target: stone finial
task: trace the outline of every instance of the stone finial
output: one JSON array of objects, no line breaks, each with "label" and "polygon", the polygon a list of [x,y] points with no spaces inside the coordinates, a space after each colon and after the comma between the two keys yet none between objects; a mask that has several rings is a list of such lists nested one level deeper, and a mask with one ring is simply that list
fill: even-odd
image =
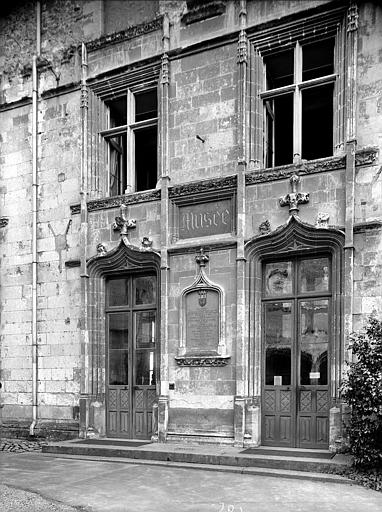
[{"label": "stone finial", "polygon": [[329,226],[329,213],[319,212],[317,216],[316,224],[316,228],[328,228]]},{"label": "stone finial", "polygon": [[134,219],[128,219],[127,216],[127,212],[128,208],[126,204],[122,204],[120,208],[121,215],[116,217],[115,216],[115,221],[112,226],[114,231],[120,231],[120,235],[123,236],[127,236],[128,234],[128,230],[136,228],[136,220]]},{"label": "stone finial", "polygon": [[99,256],[102,256],[106,254],[107,251],[105,245],[101,243],[98,243],[96,248],[98,257]]},{"label": "stone finial", "polygon": [[259,231],[261,235],[269,234],[271,230],[271,228],[269,220],[268,219],[264,221],[259,225]]},{"label": "stone finial", "polygon": [[146,236],[142,238],[141,245],[141,250],[150,250],[152,247],[153,241],[148,237]]},{"label": "stone finial", "polygon": [[288,205],[289,207],[289,211],[290,215],[295,215],[299,212],[298,204],[305,204],[309,202],[309,193],[297,192],[297,186],[300,181],[300,177],[296,174],[293,174],[290,179],[291,186],[292,192],[280,198],[279,199],[279,203],[281,207]]},{"label": "stone finial", "polygon": [[348,9],[347,16],[348,24],[347,28],[347,32],[357,31],[358,27],[358,17],[359,19],[358,12],[358,8],[355,2],[352,2]]},{"label": "stone finial", "polygon": [[248,54],[247,46],[248,44],[247,39],[247,35],[245,31],[246,30],[241,30],[239,35],[238,46],[238,63],[247,62],[247,52]]},{"label": "stone finial", "polygon": [[209,260],[209,256],[208,255],[204,253],[204,249],[201,247],[199,251],[199,254],[196,255],[195,259],[197,263],[200,267],[201,268],[205,267]]}]

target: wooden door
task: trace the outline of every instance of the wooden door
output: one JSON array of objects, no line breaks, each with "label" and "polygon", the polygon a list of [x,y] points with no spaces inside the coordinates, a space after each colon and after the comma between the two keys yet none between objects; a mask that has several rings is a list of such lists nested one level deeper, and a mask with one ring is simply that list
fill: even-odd
[{"label": "wooden door", "polygon": [[263,380],[262,407],[262,441],[263,445],[311,448],[324,448],[328,447],[329,427],[329,388],[328,357],[330,345],[330,271],[329,258],[325,257],[315,258],[296,258],[286,261],[265,263],[264,268],[263,293]]},{"label": "wooden door", "polygon": [[157,363],[156,344],[158,324],[157,319],[156,296],[156,276],[151,275],[134,275],[124,278],[110,279],[107,284],[107,358],[106,362],[107,368],[106,375],[107,381],[106,392],[107,436],[112,437],[119,437],[143,439],[150,439],[152,432],[152,413],[153,405],[156,399],[156,373]]}]

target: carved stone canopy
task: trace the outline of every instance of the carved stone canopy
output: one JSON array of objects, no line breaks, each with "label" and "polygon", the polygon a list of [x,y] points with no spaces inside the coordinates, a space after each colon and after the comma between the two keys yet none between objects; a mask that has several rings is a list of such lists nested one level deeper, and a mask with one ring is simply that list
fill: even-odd
[{"label": "carved stone canopy", "polygon": [[224,293],[222,288],[210,281],[205,272],[205,267],[210,258],[201,248],[195,258],[199,267],[199,271],[193,283],[188,288],[184,289],[181,295],[179,322],[180,326],[178,354],[175,358],[178,365],[183,366],[224,366],[228,361],[230,357],[226,355]]}]

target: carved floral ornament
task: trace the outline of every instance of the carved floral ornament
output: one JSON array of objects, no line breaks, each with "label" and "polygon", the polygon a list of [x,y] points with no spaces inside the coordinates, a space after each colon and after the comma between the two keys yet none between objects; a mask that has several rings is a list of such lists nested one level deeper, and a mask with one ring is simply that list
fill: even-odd
[{"label": "carved floral ornament", "polygon": [[298,204],[305,204],[309,202],[309,193],[297,192],[297,186],[300,182],[300,178],[297,174],[293,174],[289,180],[291,185],[292,191],[279,199],[279,202],[281,207],[285,206],[289,206],[289,211],[290,215],[295,215],[299,212]]},{"label": "carved floral ornament", "polygon": [[9,222],[9,219],[6,217],[0,217],[0,228],[3,228],[7,226]]},{"label": "carved floral ornament", "polygon": [[128,219],[127,215],[128,205],[122,204],[120,208],[120,216],[115,217],[115,220],[112,227],[114,231],[120,231],[120,236],[128,236],[128,230],[136,228],[136,219]]}]

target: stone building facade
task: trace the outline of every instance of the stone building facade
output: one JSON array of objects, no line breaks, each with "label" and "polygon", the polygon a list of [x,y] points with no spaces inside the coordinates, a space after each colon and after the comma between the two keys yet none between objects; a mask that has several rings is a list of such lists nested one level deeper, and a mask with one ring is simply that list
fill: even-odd
[{"label": "stone building facade", "polygon": [[1,7],[0,169],[1,311],[0,370],[3,431],[10,435],[90,436],[207,442],[336,449],[343,440],[342,422],[346,411],[340,395],[340,383],[349,353],[347,334],[362,327],[370,314],[382,307],[381,270],[382,188],[380,154],[382,142],[382,7],[375,1],[287,0],[124,1],[114,0],[43,0],[14,2],[13,7]]}]

